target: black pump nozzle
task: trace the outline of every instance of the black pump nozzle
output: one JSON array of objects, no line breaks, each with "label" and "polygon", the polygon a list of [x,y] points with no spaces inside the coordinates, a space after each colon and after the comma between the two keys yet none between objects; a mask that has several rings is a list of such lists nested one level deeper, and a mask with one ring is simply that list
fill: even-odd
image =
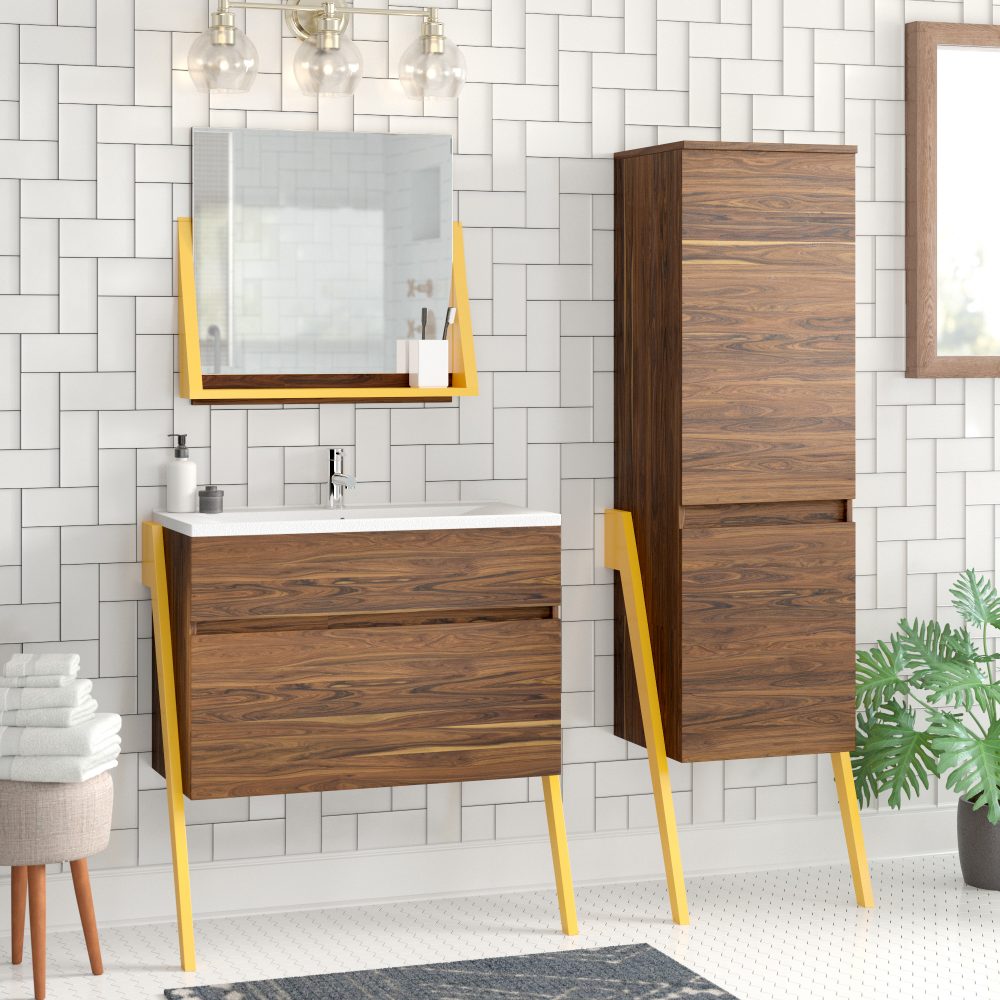
[{"label": "black pump nozzle", "polygon": [[189,454],[189,451],[186,445],[187,434],[169,434],[168,438],[177,438],[177,443],[174,450],[175,457],[180,458],[187,458]]}]

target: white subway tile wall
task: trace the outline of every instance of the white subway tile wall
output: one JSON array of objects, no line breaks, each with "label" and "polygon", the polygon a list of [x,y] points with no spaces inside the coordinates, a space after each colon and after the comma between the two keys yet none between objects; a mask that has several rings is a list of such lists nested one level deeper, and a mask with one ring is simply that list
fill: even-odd
[{"label": "white subway tile wall", "polygon": [[[353,27],[366,58],[366,78],[355,99],[322,103],[300,96],[289,68],[294,45],[273,11],[245,15],[261,57],[261,74],[249,95],[197,94],[185,71],[187,48],[207,22],[208,0],[152,4],[97,0],[94,4],[0,5],[0,651],[78,650],[103,708],[126,713],[124,758],[118,771],[114,846],[105,865],[162,864],[168,857],[162,780],[150,770],[150,614],[137,563],[137,524],[163,501],[162,472],[169,432],[187,432],[201,482],[216,481],[233,505],[317,502],[325,448],[342,444],[364,500],[496,498],[560,509],[564,516],[564,793],[572,832],[613,831],[655,823],[642,753],[612,736],[611,577],[601,564],[601,511],[612,499],[612,151],[685,138],[858,144],[858,641],[872,642],[901,616],[943,613],[952,576],[966,565],[994,573],[1000,469],[997,384],[992,380],[906,381],[903,372],[903,22],[912,19],[1000,20],[1000,6],[984,0],[517,0],[442,0],[444,23],[466,52],[471,81],[459,101],[424,106],[404,98],[394,66],[416,25],[360,16]],[[483,395],[460,404],[416,407],[195,408],[176,398],[173,218],[190,210],[190,127],[204,126],[447,133],[455,137],[455,203],[464,225]],[[194,804],[189,811],[192,857],[202,861],[537,836],[545,829],[536,783],[521,780]],[[836,808],[828,765],[813,757],[672,767],[679,817],[687,824],[801,817]]]}]

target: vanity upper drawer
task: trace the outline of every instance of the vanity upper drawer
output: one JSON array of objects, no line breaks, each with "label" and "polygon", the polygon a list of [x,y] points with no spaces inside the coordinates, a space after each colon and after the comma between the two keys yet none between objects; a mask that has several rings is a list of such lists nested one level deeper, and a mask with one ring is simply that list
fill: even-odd
[{"label": "vanity upper drawer", "polygon": [[275,616],[487,608],[557,605],[561,602],[559,527],[527,527],[523,528],[221,537],[181,539],[180,547],[189,542],[190,618],[191,623]]}]

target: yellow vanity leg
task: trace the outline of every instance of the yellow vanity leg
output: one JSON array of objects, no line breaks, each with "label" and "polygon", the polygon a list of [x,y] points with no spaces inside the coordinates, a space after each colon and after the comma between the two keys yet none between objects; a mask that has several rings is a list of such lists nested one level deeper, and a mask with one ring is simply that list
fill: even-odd
[{"label": "yellow vanity leg", "polygon": [[689,919],[685,884],[681,863],[678,833],[662,726],[645,601],[631,512],[608,508],[605,512],[605,566],[619,572],[625,606],[641,711],[673,920],[677,924],[689,924]]},{"label": "yellow vanity leg", "polygon": [[547,775],[542,778],[549,833],[563,933],[570,936],[578,934],[578,926],[574,891],[571,874],[560,779],[560,775]]},{"label": "yellow vanity leg", "polygon": [[875,904],[863,833],[860,820],[860,814],[852,771],[850,754],[846,752],[830,754],[833,768],[841,814],[850,862],[857,903],[859,907],[872,908]]},{"label": "yellow vanity leg", "polygon": [[153,631],[157,660],[158,689],[167,791],[181,966],[184,971],[191,972],[196,968],[189,865],[181,768],[174,668],[170,624],[164,543],[162,526],[152,522],[143,522],[143,536],[142,581],[151,593]]}]

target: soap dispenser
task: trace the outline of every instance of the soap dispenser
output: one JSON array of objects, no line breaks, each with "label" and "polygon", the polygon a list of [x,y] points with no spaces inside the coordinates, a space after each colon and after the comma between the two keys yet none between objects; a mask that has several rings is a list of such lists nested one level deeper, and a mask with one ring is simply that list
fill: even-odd
[{"label": "soap dispenser", "polygon": [[189,451],[186,444],[186,434],[170,434],[169,438],[177,438],[177,444],[174,450],[174,457],[166,464],[167,511],[173,513],[185,513],[197,511],[198,500],[196,463],[189,457]]}]

